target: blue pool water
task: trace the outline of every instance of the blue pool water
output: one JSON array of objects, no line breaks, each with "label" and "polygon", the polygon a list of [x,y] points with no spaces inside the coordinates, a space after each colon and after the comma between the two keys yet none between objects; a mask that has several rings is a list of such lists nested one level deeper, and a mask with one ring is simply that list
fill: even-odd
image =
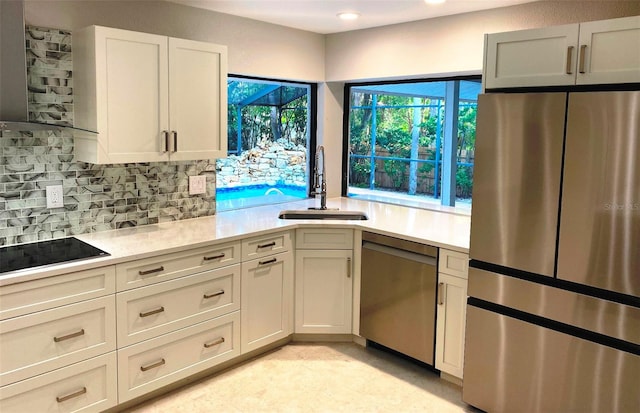
[{"label": "blue pool water", "polygon": [[305,187],[288,185],[278,185],[274,186],[266,185],[250,185],[248,186],[230,188],[217,188],[216,193],[216,202],[231,200],[268,196],[281,196],[300,198],[307,198],[307,191]]}]

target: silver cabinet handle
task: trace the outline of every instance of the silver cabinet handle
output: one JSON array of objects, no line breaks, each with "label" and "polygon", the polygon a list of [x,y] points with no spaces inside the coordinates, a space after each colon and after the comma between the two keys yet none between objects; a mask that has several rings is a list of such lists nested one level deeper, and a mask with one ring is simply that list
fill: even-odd
[{"label": "silver cabinet handle", "polygon": [[566,68],[566,74],[572,74],[572,55],[574,47],[575,46],[569,46],[567,51]]},{"label": "silver cabinet handle", "polygon": [[275,258],[271,258],[271,259],[263,261],[259,261],[258,264],[261,265],[266,265],[271,264],[277,262],[277,259]]},{"label": "silver cabinet handle", "polygon": [[257,249],[261,249],[270,247],[274,247],[276,245],[275,241],[272,241],[272,242],[265,244],[261,244],[257,245]]},{"label": "silver cabinet handle", "polygon": [[164,138],[164,148],[163,153],[165,153],[169,151],[169,132],[165,130],[166,131],[162,131],[162,134]]},{"label": "silver cabinet handle", "polygon": [[581,45],[580,47],[579,66],[579,73],[584,74],[585,72],[585,65],[586,51],[587,45]]},{"label": "silver cabinet handle", "polygon": [[150,274],[159,272],[164,271],[164,267],[162,266],[160,266],[160,267],[148,270],[142,271],[143,270],[138,271],[139,275],[148,275]]},{"label": "silver cabinet handle", "polygon": [[177,131],[173,131],[171,132],[173,135],[173,151],[174,153],[178,151],[178,136]]},{"label": "silver cabinet handle", "polygon": [[351,276],[351,258],[347,258],[347,277],[350,278]]},{"label": "silver cabinet handle", "polygon": [[213,256],[206,256],[202,258],[206,261],[207,261],[224,258],[225,257],[225,253],[221,253],[221,254]]},{"label": "silver cabinet handle", "polygon": [[163,312],[165,310],[163,306],[161,306],[157,308],[146,312],[140,312],[139,315],[142,318],[146,317]]},{"label": "silver cabinet handle", "polygon": [[213,293],[207,294],[206,292],[203,297],[205,299],[207,299],[211,298],[222,295],[226,292],[222,289],[218,291]]},{"label": "silver cabinet handle", "polygon": [[77,397],[88,392],[85,386],[80,389],[65,395],[56,397],[56,401],[59,403],[63,402],[70,399]]},{"label": "silver cabinet handle", "polygon": [[63,336],[56,336],[53,338],[54,342],[59,342],[70,339],[76,337],[84,335],[85,333],[84,329],[81,329],[77,331]]},{"label": "silver cabinet handle", "polygon": [[146,365],[140,366],[140,370],[144,372],[145,372],[151,369],[162,366],[163,365],[166,363],[164,358],[161,359],[148,365]]},{"label": "silver cabinet handle", "polygon": [[210,342],[204,343],[204,347],[207,348],[209,348],[225,342],[224,336],[214,340]]},{"label": "silver cabinet handle", "polygon": [[442,282],[438,284],[438,305],[443,305],[444,303],[444,282],[443,284]]}]

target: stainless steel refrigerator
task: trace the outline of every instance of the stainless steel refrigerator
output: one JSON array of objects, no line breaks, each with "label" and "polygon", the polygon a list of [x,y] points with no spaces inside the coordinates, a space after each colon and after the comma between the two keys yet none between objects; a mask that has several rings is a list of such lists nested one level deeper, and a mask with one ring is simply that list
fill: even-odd
[{"label": "stainless steel refrigerator", "polygon": [[463,396],[465,402],[488,412],[640,412],[640,91],[521,93],[487,93],[479,97],[471,233]]}]

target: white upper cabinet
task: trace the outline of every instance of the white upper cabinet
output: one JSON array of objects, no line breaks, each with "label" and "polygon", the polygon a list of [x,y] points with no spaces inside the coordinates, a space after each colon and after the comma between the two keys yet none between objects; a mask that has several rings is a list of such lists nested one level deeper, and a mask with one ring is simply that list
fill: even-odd
[{"label": "white upper cabinet", "polygon": [[510,32],[485,35],[485,53],[484,80],[486,89],[518,87],[555,86],[582,84],[600,84],[640,82],[640,16],[623,18]]},{"label": "white upper cabinet", "polygon": [[99,132],[97,136],[76,136],[76,160],[100,164],[181,160],[210,159],[226,156],[227,142],[226,130],[227,126],[226,114],[227,104],[226,84],[227,74],[227,51],[225,46],[103,27],[93,26],[74,33],[74,91],[75,127]]},{"label": "white upper cabinet", "polygon": [[169,38],[169,113],[171,137],[174,141],[172,145],[171,160],[208,159],[226,157],[227,153],[227,50],[226,46],[180,39]]},{"label": "white upper cabinet", "polygon": [[580,24],[580,56],[578,60],[578,71],[576,83],[581,84],[628,83],[640,82],[640,16],[584,23]]}]

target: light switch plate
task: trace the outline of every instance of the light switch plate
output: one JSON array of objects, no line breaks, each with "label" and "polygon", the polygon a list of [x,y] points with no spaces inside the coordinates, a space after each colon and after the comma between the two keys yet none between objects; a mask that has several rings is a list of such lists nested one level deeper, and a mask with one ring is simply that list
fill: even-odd
[{"label": "light switch plate", "polygon": [[46,202],[47,208],[60,208],[64,207],[63,198],[63,189],[62,185],[50,185],[45,187],[46,193]]},{"label": "light switch plate", "polygon": [[189,176],[189,194],[194,195],[206,193],[206,176],[199,175],[197,176]]}]

